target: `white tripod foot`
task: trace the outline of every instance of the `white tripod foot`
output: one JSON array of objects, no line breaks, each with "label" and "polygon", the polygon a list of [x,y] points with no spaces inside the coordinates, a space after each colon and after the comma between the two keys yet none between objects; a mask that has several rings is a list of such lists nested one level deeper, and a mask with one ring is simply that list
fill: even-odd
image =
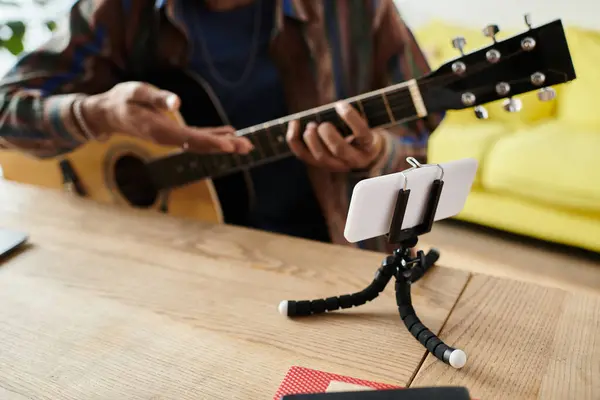
[{"label": "white tripod foot", "polygon": [[278,309],[279,313],[285,316],[289,315],[288,314],[288,302],[289,301],[285,300],[279,303]]},{"label": "white tripod foot", "polygon": [[458,369],[462,368],[466,363],[467,359],[466,353],[463,351],[459,349],[455,349],[450,355],[449,360],[448,360],[450,365],[455,368]]}]

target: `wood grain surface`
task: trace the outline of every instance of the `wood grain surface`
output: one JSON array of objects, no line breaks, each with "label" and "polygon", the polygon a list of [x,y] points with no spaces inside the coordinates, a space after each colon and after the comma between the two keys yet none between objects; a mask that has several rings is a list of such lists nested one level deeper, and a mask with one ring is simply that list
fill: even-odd
[{"label": "wood grain surface", "polygon": [[433,227],[432,232],[423,236],[419,243],[424,246],[430,245],[443,249],[443,266],[467,271],[478,274],[489,275],[529,282],[539,285],[553,287],[569,291],[585,291],[600,295],[600,255],[572,248],[474,225],[452,220],[444,220],[436,223]]},{"label": "wood grain surface", "polygon": [[[365,379],[407,386],[425,356],[424,348],[400,325],[391,284],[379,299],[360,308],[307,319],[291,320],[276,313],[279,300],[320,297],[360,290],[369,283],[383,255],[222,225],[210,225],[155,214],[114,208],[75,198],[63,193],[0,181],[0,227],[24,230],[30,234],[30,247],[0,263],[0,397],[11,399],[271,399],[289,367],[297,365]],[[439,332],[469,277],[469,273],[437,267],[413,288],[415,308],[426,325]],[[437,365],[439,371],[449,367]]]},{"label": "wood grain surface", "polygon": [[522,399],[593,400],[600,399],[600,296],[587,293],[569,292],[506,279],[475,275],[470,281],[441,333],[449,342],[466,351],[469,359],[465,367],[458,371],[450,370],[430,355],[410,386],[441,385],[445,384],[467,386],[475,399]]}]

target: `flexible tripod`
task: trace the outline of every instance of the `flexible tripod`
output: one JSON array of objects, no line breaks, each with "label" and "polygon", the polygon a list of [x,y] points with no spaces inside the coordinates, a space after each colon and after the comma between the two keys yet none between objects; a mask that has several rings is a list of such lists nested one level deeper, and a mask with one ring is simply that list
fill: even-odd
[{"label": "flexible tripod", "polygon": [[[418,251],[416,257],[411,257],[411,249],[415,247],[418,241],[418,236],[430,231],[434,221],[443,186],[443,168],[441,177],[433,182],[429,197],[423,222],[416,227],[403,230],[401,229],[410,193],[406,188],[400,190],[397,198],[396,205],[388,236],[388,243],[400,246],[384,259],[371,284],[361,291],[356,293],[313,300],[291,301],[282,301],[279,305],[279,312],[290,317],[299,316],[304,316],[360,306],[376,298],[385,288],[393,276],[396,280],[395,287],[397,304],[400,317],[409,331],[426,349],[443,362],[455,368],[462,368],[466,362],[466,355],[462,350],[453,348],[447,345],[425,326],[417,316],[412,304],[411,295],[411,285],[419,280],[438,259],[440,255],[438,251],[434,249],[430,250],[426,256],[422,250]],[[413,160],[418,168],[423,167]]]}]

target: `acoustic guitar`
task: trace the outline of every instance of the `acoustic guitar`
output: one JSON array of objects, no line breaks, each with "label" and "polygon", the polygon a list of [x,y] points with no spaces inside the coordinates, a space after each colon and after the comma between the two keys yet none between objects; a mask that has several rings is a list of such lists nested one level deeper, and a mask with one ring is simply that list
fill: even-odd
[{"label": "acoustic guitar", "polygon": [[[310,121],[331,122],[345,135],[350,134],[349,129],[337,115],[332,105],[326,105],[240,130],[236,133],[248,137],[256,147],[251,153],[243,156],[226,154],[200,155],[154,144],[117,133],[105,142],[91,142],[60,158],[41,161],[13,151],[0,151],[0,163],[5,179],[54,188],[67,188],[78,194],[100,202],[121,204],[125,206],[155,210],[183,217],[219,223],[223,222],[222,212],[211,178],[292,156],[285,139],[287,124],[293,120],[299,120],[303,128]],[[460,37],[451,41],[461,54],[425,76],[347,99],[366,119],[371,127],[388,126],[424,117],[431,113],[473,108],[478,118],[487,118],[483,104],[503,99],[505,111],[519,112],[521,102],[513,96],[536,90],[541,101],[553,99],[555,93],[550,86],[572,81],[576,76],[562,24],[560,19],[533,29],[526,18],[528,30],[502,41],[496,40],[497,26],[489,25],[483,33],[491,38],[491,45],[466,54],[462,51],[466,41]],[[211,93],[199,78],[187,71],[174,71],[151,83],[180,95],[182,88],[198,87],[193,97],[182,97],[181,113],[172,117],[193,126],[224,126],[224,119],[211,100]]]}]

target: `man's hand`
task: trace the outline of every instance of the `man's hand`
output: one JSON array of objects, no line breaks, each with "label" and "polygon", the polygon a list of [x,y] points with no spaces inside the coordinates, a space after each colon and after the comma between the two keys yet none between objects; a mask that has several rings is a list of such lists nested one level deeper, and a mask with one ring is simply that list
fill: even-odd
[{"label": "man's hand", "polygon": [[336,103],[336,111],[354,133],[344,139],[337,129],[330,123],[318,124],[314,122],[309,123],[303,133],[300,132],[298,121],[293,121],[288,125],[287,140],[290,148],[296,156],[309,164],[337,172],[345,172],[355,169],[363,169],[369,166],[380,154],[383,143],[382,137],[370,129],[367,123],[357,111],[346,103]]},{"label": "man's hand", "polygon": [[158,89],[150,85],[139,82],[127,82],[118,84],[107,92],[85,98],[82,102],[82,114],[93,134],[99,135],[117,132],[134,136],[167,146],[177,146],[200,153],[223,152],[245,154],[252,150],[252,145],[248,139],[234,136],[234,129],[229,126],[204,128],[196,128],[182,125],[170,118],[166,113],[178,111],[180,104],[180,100],[175,94]]}]

